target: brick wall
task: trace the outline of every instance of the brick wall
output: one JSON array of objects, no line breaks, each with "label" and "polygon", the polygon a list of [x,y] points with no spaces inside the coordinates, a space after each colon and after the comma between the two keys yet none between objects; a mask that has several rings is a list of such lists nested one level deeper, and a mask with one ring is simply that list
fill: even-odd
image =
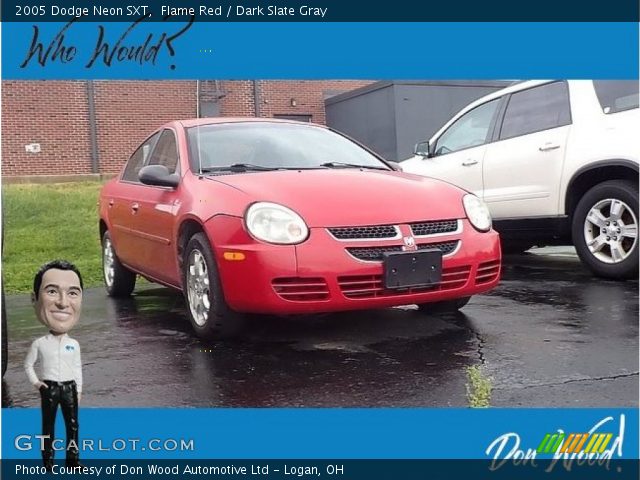
[{"label": "brick wall", "polygon": [[[91,163],[89,119],[88,115],[86,82],[79,81],[2,81],[2,175],[35,175],[89,173]],[[29,153],[25,151],[25,144],[40,143],[41,153]]]},{"label": "brick wall", "polygon": [[136,148],[156,129],[163,124],[173,120],[196,117],[196,81],[97,81],[94,82],[98,148],[101,173],[113,173],[118,172]]},{"label": "brick wall", "polygon": [[[91,174],[91,149],[87,81],[2,81],[2,176]],[[171,120],[197,117],[197,83],[193,81],[93,81],[100,173],[116,173],[134,150],[155,128]],[[368,85],[371,81],[327,80],[305,80],[299,81],[261,80],[257,82],[259,97],[259,112],[261,117],[271,117],[275,115],[309,115],[312,122],[325,124],[324,101],[325,97]],[[255,116],[254,82],[245,80],[201,81],[200,95],[203,101],[217,99],[221,116]],[[25,152],[25,144],[40,143],[42,152],[36,154]]]},{"label": "brick wall", "polygon": [[222,81],[219,88],[222,95],[224,95],[220,100],[222,116],[237,116],[241,117],[248,116],[255,116],[253,89],[253,81]]}]

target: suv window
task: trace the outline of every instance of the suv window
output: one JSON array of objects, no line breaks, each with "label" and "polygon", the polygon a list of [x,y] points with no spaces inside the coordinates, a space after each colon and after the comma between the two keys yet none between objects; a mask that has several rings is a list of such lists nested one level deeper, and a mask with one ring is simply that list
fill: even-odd
[{"label": "suv window", "polygon": [[607,114],[614,113],[639,107],[639,87],[637,81],[614,81],[606,80],[604,81],[593,81],[594,87],[599,101],[604,113]]},{"label": "suv window", "polygon": [[565,82],[556,82],[514,93],[510,97],[505,113],[500,135],[500,139],[506,139],[571,124],[570,107],[568,89]]},{"label": "suv window", "polygon": [[494,99],[469,111],[457,120],[439,137],[434,148],[434,155],[441,155],[484,144],[489,136],[489,130],[496,112],[500,99]]},{"label": "suv window", "polygon": [[174,132],[169,129],[165,129],[162,133],[154,149],[151,157],[147,165],[162,165],[166,166],[170,173],[175,173],[178,163],[178,156],[176,138]]},{"label": "suv window", "polygon": [[151,150],[160,134],[156,133],[144,142],[134,153],[130,158],[126,166],[122,176],[122,181],[134,182],[139,183],[138,172],[143,167],[145,162],[148,157]]}]

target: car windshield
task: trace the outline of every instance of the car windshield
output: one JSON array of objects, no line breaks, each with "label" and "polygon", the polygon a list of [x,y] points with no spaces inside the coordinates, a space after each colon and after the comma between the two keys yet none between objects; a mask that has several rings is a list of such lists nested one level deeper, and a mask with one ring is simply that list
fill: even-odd
[{"label": "car windshield", "polygon": [[368,168],[390,170],[388,166],[366,150],[343,136],[321,127],[285,123],[255,122],[212,124],[188,128],[187,132],[189,141],[191,170],[195,172],[238,171],[254,170],[259,171],[278,169],[354,168]]}]

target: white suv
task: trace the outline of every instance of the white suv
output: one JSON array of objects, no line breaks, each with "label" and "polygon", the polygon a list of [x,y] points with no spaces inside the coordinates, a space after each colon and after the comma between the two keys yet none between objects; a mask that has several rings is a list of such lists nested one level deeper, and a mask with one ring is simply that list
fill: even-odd
[{"label": "white suv", "polygon": [[638,276],[638,175],[640,124],[637,81],[581,81],[530,81],[518,83],[475,101],[456,115],[428,141],[416,145],[415,156],[401,163],[403,171],[442,179],[462,187],[483,198],[492,213],[495,228],[500,232],[505,252],[523,251],[535,245],[574,244],[582,261],[597,275],[610,278],[630,278]]}]

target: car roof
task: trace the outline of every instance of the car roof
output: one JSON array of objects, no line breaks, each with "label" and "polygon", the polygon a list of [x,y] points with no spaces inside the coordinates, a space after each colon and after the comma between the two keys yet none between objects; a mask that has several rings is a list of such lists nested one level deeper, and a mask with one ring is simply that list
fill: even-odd
[{"label": "car roof", "polygon": [[257,117],[211,117],[207,118],[200,118],[180,120],[176,122],[185,128],[208,125],[235,123],[272,123],[289,124],[308,125],[318,127],[326,128],[325,126],[307,122],[302,122],[286,119],[265,118]]}]

